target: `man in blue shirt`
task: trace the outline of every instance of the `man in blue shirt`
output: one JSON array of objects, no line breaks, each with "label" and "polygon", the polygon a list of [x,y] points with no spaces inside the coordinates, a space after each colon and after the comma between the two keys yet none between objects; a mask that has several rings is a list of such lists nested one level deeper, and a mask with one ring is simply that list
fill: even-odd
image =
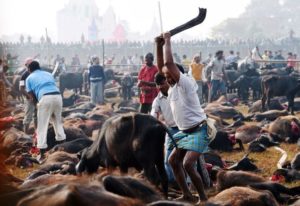
[{"label": "man in blue shirt", "polygon": [[102,66],[100,66],[99,57],[94,56],[92,59],[92,66],[89,67],[89,80],[91,91],[91,102],[94,104],[104,104],[104,83],[105,79],[104,70]]},{"label": "man in blue shirt", "polygon": [[66,138],[63,127],[61,115],[62,109],[62,97],[55,83],[53,76],[49,73],[40,69],[40,65],[37,61],[33,61],[28,65],[28,69],[30,73],[26,80],[26,90],[30,96],[32,101],[37,102],[37,146],[40,150],[40,155],[38,156],[38,160],[41,164],[45,158],[45,152],[48,146],[47,143],[47,132],[50,118],[52,118],[53,127],[56,134],[56,141],[63,142]]}]

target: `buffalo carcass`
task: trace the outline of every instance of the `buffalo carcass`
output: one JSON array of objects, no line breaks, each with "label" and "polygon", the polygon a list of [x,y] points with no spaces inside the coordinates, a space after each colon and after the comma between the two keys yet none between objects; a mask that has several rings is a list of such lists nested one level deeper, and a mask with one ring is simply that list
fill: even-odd
[{"label": "buffalo carcass", "polygon": [[92,145],[81,153],[81,159],[76,168],[79,173],[86,171],[90,173],[96,172],[99,166],[102,166],[108,168],[112,168],[119,166],[122,173],[127,173],[129,167],[134,167],[139,170],[143,169],[146,177],[151,181],[156,184],[161,181],[164,193],[167,195],[168,185],[168,180],[164,165],[164,145],[165,135],[168,130],[160,121],[149,115],[134,113],[127,113],[129,114],[116,115],[108,119],[104,124],[99,135]]},{"label": "buffalo carcass", "polygon": [[252,189],[245,187],[234,187],[227,189],[218,194],[214,197],[209,199],[205,206],[241,206],[249,205],[264,206],[277,206],[279,205],[272,194],[267,191],[256,191]]},{"label": "buffalo carcass", "polygon": [[262,109],[265,110],[265,102],[267,101],[268,110],[270,106],[270,101],[271,97],[276,96],[286,96],[288,100],[288,111],[291,111],[292,115],[294,112],[294,107],[293,109],[294,104],[294,100],[295,94],[299,91],[300,87],[300,85],[297,79],[297,78],[290,76],[269,75],[262,78],[262,94],[263,92],[262,101]]},{"label": "buffalo carcass", "polygon": [[59,79],[59,85],[61,94],[63,94],[64,90],[67,89],[75,89],[77,93],[77,89],[79,89],[81,95],[82,93],[83,81],[83,77],[82,73],[67,72],[69,73],[64,73],[60,74]]}]

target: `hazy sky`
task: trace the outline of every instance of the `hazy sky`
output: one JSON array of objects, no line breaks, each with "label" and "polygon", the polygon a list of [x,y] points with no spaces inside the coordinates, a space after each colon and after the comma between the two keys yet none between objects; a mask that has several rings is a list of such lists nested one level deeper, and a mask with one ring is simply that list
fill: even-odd
[{"label": "hazy sky", "polygon": [[[69,0],[0,0],[0,37],[3,35],[11,35],[17,33],[23,33],[38,37],[45,34],[46,27],[54,40],[56,36],[56,12],[64,7]],[[249,4],[250,0],[184,0],[180,1],[176,0],[160,0],[163,26],[164,31],[169,30],[178,25],[196,16],[198,11],[198,7],[208,8],[207,15],[205,22],[201,25],[185,32],[189,35],[205,37],[209,34],[211,28],[219,23],[223,20],[230,17],[235,17],[244,11],[245,7]],[[118,19],[127,21],[131,31],[143,33],[149,29],[155,16],[159,22],[158,13],[158,1],[154,0],[95,0],[99,9],[99,15],[102,15],[109,5],[114,8]]]}]

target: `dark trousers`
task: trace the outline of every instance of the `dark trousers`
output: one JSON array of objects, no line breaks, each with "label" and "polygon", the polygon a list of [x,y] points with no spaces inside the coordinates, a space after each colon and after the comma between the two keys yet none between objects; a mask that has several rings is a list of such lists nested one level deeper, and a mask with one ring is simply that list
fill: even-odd
[{"label": "dark trousers", "polygon": [[123,86],[122,89],[123,100],[130,100],[131,98],[131,87],[127,87]]},{"label": "dark trousers", "polygon": [[141,104],[140,108],[140,112],[143,113],[147,114],[151,112],[152,104],[153,103],[144,103],[142,104]]}]

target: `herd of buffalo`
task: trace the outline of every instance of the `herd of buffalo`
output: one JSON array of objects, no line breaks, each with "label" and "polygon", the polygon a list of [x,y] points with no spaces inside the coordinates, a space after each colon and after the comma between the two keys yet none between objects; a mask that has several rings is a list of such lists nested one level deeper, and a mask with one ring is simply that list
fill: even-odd
[{"label": "herd of buffalo", "polygon": [[[166,126],[160,121],[149,115],[138,113],[139,104],[136,99],[112,103],[108,97],[106,105],[93,105],[82,91],[87,91],[84,74],[74,73],[64,73],[58,78],[61,92],[69,88],[64,94],[64,108],[62,113],[67,142],[56,144],[54,128],[49,126],[47,137],[48,147],[46,162],[40,164],[31,156],[34,130],[31,126],[30,136],[22,131],[23,125],[24,110],[21,98],[18,98],[18,86],[13,89],[8,106],[0,109],[0,204],[25,206],[38,205],[51,206],[74,205],[129,205],[190,205],[189,203],[179,202],[174,199],[180,195],[178,188],[169,186],[164,164],[164,151],[165,137],[169,132]],[[297,181],[300,181],[300,120],[296,113],[300,110],[300,100],[297,96],[300,88],[299,74],[281,69],[265,69],[260,72],[237,69],[226,69],[227,87],[234,93],[228,93],[227,98],[221,97],[216,101],[203,105],[205,112],[214,123],[217,130],[216,136],[210,142],[211,151],[204,155],[206,168],[210,176],[210,181],[205,185],[208,191],[212,191],[209,200],[201,205],[214,206],[255,206],[300,205],[300,187]],[[252,153],[263,153],[274,148],[283,151],[283,159],[278,161],[277,170],[271,171],[271,179],[261,176],[261,169],[248,156]],[[227,162],[222,153],[244,151],[245,156],[237,162]],[[288,144],[299,144],[297,150],[287,157],[281,147],[281,143]],[[12,168],[33,168],[25,179],[18,178]],[[120,78],[109,71],[106,75],[118,82]],[[12,82],[16,86],[19,78],[16,72]],[[287,186],[286,182],[293,182],[292,186]],[[248,111],[241,111],[241,105]]]}]

